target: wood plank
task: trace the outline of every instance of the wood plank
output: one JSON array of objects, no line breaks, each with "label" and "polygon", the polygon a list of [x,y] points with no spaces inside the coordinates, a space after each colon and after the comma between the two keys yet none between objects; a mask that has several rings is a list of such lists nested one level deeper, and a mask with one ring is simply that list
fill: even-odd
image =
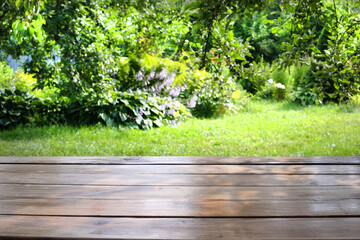
[{"label": "wood plank", "polygon": [[0,177],[0,184],[29,184],[76,185],[132,186],[133,185],[150,186],[154,185],[159,186],[360,186],[360,177],[357,175],[218,175],[204,174],[200,175],[160,174],[89,174],[71,173],[73,174],[61,173],[49,173],[43,172],[39,173],[29,172],[22,173],[20,178],[16,173],[1,172]]},{"label": "wood plank", "polygon": [[60,217],[52,217],[0,216],[0,236],[2,240],[10,239],[9,236],[18,237],[24,239],[44,237],[48,239],[70,238],[75,239],[176,239],[229,239],[275,239],[279,240],[284,239],[359,239],[360,233],[360,220],[357,218],[339,218],[333,219],[329,218],[317,219],[306,218],[292,219],[285,218],[277,219],[186,219],[163,218],[161,219],[151,218],[144,219],[138,218],[92,218],[80,217],[76,218]]},{"label": "wood plank", "polygon": [[101,199],[124,200],[193,200],[201,201],[206,200],[230,200],[235,201],[258,200],[317,200],[344,199],[360,199],[360,186],[353,187],[345,186],[340,187],[336,186],[317,186],[295,187],[225,187],[203,186],[129,186],[117,186],[55,185],[32,185],[28,184],[24,185],[4,184],[0,184],[0,199],[24,198],[51,199],[63,198],[74,199]]},{"label": "wood plank", "polygon": [[155,165],[162,164],[171,165],[248,165],[258,164],[293,165],[300,165],[314,164],[318,165],[322,164],[327,165],[350,165],[354,164],[356,165],[360,164],[360,157],[356,156],[348,157],[334,157],[330,156],[326,157],[215,157],[211,156],[187,157],[156,156],[142,157],[83,157],[80,156],[76,157],[66,157],[62,156],[56,157],[8,157],[0,156],[0,164],[85,164],[89,165],[92,164],[97,165],[95,164],[125,165],[136,165],[140,164]]},{"label": "wood plank", "polygon": [[220,200],[216,201],[206,200],[201,201],[195,200],[122,200],[86,199],[30,199],[0,199],[0,214],[17,215],[73,216],[114,217],[218,217],[360,217],[360,199],[332,200],[321,200],[317,201],[311,200],[258,200],[240,201]]},{"label": "wood plank", "polygon": [[56,173],[79,174],[121,174],[125,175],[136,174],[214,174],[225,174],[246,175],[253,174],[264,175],[262,174],[271,175],[277,174],[290,175],[324,174],[326,175],[337,175],[360,174],[360,165],[286,165],[204,165],[180,165],[176,166],[168,165],[88,165],[51,165],[15,164],[0,164],[0,173],[7,173],[22,174],[30,172],[35,173]]},{"label": "wood plank", "polygon": [[23,239],[46,237],[46,239],[163,239],[176,240],[205,239],[225,239],[229,240],[238,239],[274,239],[278,240],[287,239],[359,239],[360,233],[360,218],[324,218],[320,219],[312,218],[305,218],[291,219],[287,218],[273,219],[209,219],[157,218],[95,218],[81,217],[71,218],[67,217],[5,216],[0,216],[0,238],[4,240],[14,239],[10,237],[17,237]]}]

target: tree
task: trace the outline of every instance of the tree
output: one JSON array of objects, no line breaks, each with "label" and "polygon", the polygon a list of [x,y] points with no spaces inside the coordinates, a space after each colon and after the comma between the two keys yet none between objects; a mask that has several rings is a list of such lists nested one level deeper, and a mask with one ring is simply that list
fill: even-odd
[{"label": "tree", "polygon": [[[275,27],[271,30],[274,35],[291,25],[291,37],[288,43],[283,44],[284,54],[281,65],[285,67],[302,60],[305,53],[314,57],[314,79],[323,79],[312,86],[319,90],[320,99],[329,97],[340,100],[358,91],[358,72],[354,70],[358,63],[359,41],[359,20],[355,10],[360,5],[358,1],[348,0],[341,4],[334,0],[286,0],[282,1],[276,0],[165,0],[161,1],[149,0],[144,1],[136,0],[121,1],[101,0],[83,0],[73,1],[61,0],[15,1],[5,0],[0,11],[1,49],[17,57],[21,54],[32,55],[35,60],[25,65],[27,71],[35,73],[40,86],[53,85],[63,90],[64,94],[75,95],[86,92],[98,92],[111,84],[112,66],[116,57],[147,52],[168,56],[174,54],[173,59],[181,59],[181,51],[186,51],[192,66],[213,72],[217,77],[226,67],[243,76],[248,74],[246,66],[250,57],[252,48],[246,39],[235,38],[233,29],[236,20],[243,21],[244,17],[266,10],[275,12],[280,17],[271,20]],[[61,61],[56,63],[51,61],[54,57],[54,50],[61,56]],[[280,12],[287,12],[286,17],[282,18]],[[333,89],[327,88],[329,80]],[[221,79],[214,76],[215,81]]]}]

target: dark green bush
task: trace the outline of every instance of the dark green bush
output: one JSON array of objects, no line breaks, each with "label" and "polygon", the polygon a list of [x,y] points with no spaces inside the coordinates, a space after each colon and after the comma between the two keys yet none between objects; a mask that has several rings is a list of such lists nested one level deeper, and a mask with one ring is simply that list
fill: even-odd
[{"label": "dark green bush", "polygon": [[135,92],[118,92],[104,98],[89,98],[85,97],[81,100],[75,101],[68,105],[66,111],[66,118],[68,123],[78,125],[101,123],[110,126],[126,125],[133,128],[148,129],[162,126],[165,122],[170,123],[175,123],[182,116],[186,113],[186,108],[178,102],[176,103],[170,102],[165,99],[148,96],[149,94],[139,91]]},{"label": "dark green bush", "polygon": [[13,91],[9,89],[0,89],[0,129],[12,128],[20,124],[25,124],[30,123],[33,117],[36,110],[34,105],[32,103],[38,100],[26,92],[18,90],[17,89]]},{"label": "dark green bush", "polygon": [[316,104],[317,94],[310,89],[305,87],[298,87],[293,93],[293,100],[294,102],[303,106],[306,106]]},{"label": "dark green bush", "polygon": [[249,73],[245,75],[245,79],[239,79],[239,82],[247,92],[254,94],[263,90],[268,80],[272,78],[271,74],[272,70],[272,65],[266,62],[261,59],[260,63],[253,62],[249,64],[249,68],[248,69]]},{"label": "dark green bush", "polygon": [[293,66],[292,71],[292,76],[294,80],[294,89],[296,89],[299,87],[304,88],[308,86],[310,82],[311,71],[311,67],[309,63],[309,65],[305,64],[299,65],[301,64],[296,64],[298,65]]}]

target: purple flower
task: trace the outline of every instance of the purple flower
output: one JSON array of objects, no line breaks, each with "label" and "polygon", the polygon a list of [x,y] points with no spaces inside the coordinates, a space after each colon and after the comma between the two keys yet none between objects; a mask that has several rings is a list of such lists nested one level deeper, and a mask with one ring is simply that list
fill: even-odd
[{"label": "purple flower", "polygon": [[149,80],[150,80],[154,78],[155,76],[155,71],[153,71],[149,74],[148,79]]},{"label": "purple flower", "polygon": [[170,109],[168,112],[168,115],[172,115],[175,114],[175,110],[174,109]]},{"label": "purple flower", "polygon": [[190,108],[195,108],[197,99],[198,99],[197,95],[195,94],[192,98],[188,104],[187,102],[187,106]]},{"label": "purple flower", "polygon": [[164,111],[167,106],[166,104],[162,104],[159,108],[159,110],[161,110],[162,111],[163,109]]},{"label": "purple flower", "polygon": [[157,75],[157,79],[158,78],[161,80],[165,79],[167,76],[167,71],[168,70],[164,69]]},{"label": "purple flower", "polygon": [[169,95],[173,97],[175,97],[179,96],[181,90],[180,87],[175,87],[170,91]]},{"label": "purple flower", "polygon": [[172,73],[174,74],[169,75],[171,76],[167,78],[165,82],[167,84],[165,85],[170,85],[174,82],[176,75],[177,74]]},{"label": "purple flower", "polygon": [[135,75],[137,76],[135,76],[138,81],[142,81],[144,79],[144,75],[142,71],[140,71]]}]

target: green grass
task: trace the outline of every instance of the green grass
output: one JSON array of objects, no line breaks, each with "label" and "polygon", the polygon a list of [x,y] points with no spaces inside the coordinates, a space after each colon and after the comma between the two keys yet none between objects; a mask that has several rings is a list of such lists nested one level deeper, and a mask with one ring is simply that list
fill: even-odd
[{"label": "green grass", "polygon": [[32,127],[22,127],[12,130],[0,132],[0,155],[48,156],[65,155],[82,155],[86,156],[97,155],[115,156],[113,155],[139,156],[162,155],[175,156],[210,156],[304,156],[343,156],[360,155],[360,111],[355,108],[349,109],[344,105],[313,106],[304,108],[288,103],[266,102],[252,102],[246,111],[216,119],[188,120],[178,127],[167,126],[147,131],[95,126],[74,127],[64,126]]}]

